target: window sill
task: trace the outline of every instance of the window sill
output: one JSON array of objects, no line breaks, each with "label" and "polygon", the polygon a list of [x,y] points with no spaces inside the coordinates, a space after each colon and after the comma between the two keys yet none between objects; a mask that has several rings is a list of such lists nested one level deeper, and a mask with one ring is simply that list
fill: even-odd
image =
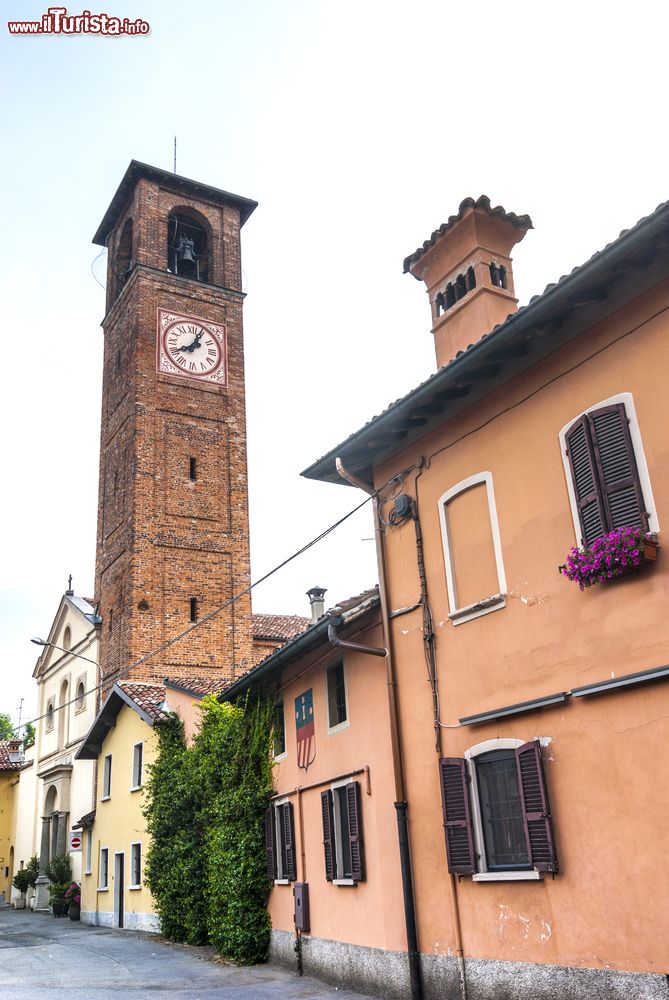
[{"label": "window sill", "polygon": [[97,888],[97,892],[107,892],[109,891],[109,887],[107,886],[98,886]]},{"label": "window sill", "polygon": [[143,785],[135,785],[137,786],[132,786],[128,789],[131,793],[133,792],[140,791],[143,789]]},{"label": "window sill", "polygon": [[277,754],[273,754],[273,761],[278,763],[286,759],[288,755],[287,756],[287,751],[283,751]]},{"label": "window sill", "polygon": [[275,879],[274,881],[274,885],[289,885],[291,884],[289,879]]},{"label": "window sill", "polygon": [[451,620],[455,626],[505,607],[506,605],[505,594],[496,594],[469,605],[457,609],[448,615],[449,620]]},{"label": "window sill", "polygon": [[351,722],[347,719],[342,722],[333,726],[328,726],[327,731],[327,735],[332,735],[337,733],[349,727]]},{"label": "window sill", "polygon": [[92,875],[92,870],[88,870],[83,873],[85,876],[89,876]]},{"label": "window sill", "polygon": [[141,884],[139,885],[130,885],[128,886],[128,890],[130,891],[134,890],[135,891],[143,889]]},{"label": "window sill", "polygon": [[516,871],[476,873],[472,877],[472,881],[477,882],[518,881],[531,880],[542,880],[543,874],[535,869],[530,871]]},{"label": "window sill", "polygon": [[357,882],[353,879],[347,878],[342,879],[333,879],[332,882],[333,885],[342,886],[356,886]]},{"label": "window sill", "polygon": [[111,799],[111,795],[105,795],[107,796],[102,796],[100,800],[102,802],[108,801]]}]

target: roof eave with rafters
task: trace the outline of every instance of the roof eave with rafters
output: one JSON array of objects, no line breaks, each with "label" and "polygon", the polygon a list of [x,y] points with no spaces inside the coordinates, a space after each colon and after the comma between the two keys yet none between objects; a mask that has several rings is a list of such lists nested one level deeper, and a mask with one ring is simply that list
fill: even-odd
[{"label": "roof eave with rafters", "polygon": [[244,224],[257,206],[255,201],[226,191],[132,159],[93,238],[93,244],[106,246],[109,235],[113,230],[130,199],[138,181],[144,179],[157,182],[165,187],[182,192],[192,197],[199,197],[220,205],[231,204],[239,208],[240,214],[240,226]]},{"label": "roof eave with rafters", "polygon": [[373,486],[374,468],[527,370],[616,309],[620,308],[669,275],[669,202],[665,202],[649,215],[570,273],[561,278],[457,356],[419,386],[397,401],[303,471],[302,476],[326,482],[346,484],[337,472],[336,459],[365,483]]},{"label": "roof eave with rafters", "polygon": [[[105,701],[78,751],[75,755],[75,759],[81,759],[90,760],[98,757],[108,732],[114,727],[117,716],[123,707],[127,706],[136,712],[142,720],[152,727],[160,720],[154,718],[141,708],[119,684],[115,684]],[[157,688],[162,685],[150,685]]]}]

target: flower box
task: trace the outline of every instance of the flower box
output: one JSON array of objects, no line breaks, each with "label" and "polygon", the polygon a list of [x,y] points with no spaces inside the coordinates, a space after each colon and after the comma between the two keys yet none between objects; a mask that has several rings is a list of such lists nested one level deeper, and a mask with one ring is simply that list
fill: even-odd
[{"label": "flower box", "polygon": [[599,583],[606,583],[639,570],[645,563],[654,562],[657,558],[658,543],[655,534],[645,533],[639,528],[627,527],[610,532],[594,540],[588,546],[572,548],[567,556],[566,563],[559,567],[560,572],[569,579],[578,583],[581,590]]}]

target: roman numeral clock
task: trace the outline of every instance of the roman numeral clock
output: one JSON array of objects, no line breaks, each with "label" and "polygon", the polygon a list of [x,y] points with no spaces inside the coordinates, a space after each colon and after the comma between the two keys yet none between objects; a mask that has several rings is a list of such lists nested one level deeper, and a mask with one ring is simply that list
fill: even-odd
[{"label": "roman numeral clock", "polygon": [[190,316],[177,314],[164,309],[158,309],[157,350],[157,372],[221,386],[227,386],[226,326]]}]

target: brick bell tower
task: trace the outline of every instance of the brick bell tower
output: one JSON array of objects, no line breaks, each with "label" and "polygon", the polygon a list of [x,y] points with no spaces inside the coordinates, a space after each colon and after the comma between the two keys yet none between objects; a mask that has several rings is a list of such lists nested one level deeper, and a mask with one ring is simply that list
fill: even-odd
[{"label": "brick bell tower", "polygon": [[[96,590],[101,616],[100,679],[112,683],[126,668],[244,589],[250,580],[240,230],[256,206],[255,202],[132,160],[94,238],[94,243],[108,248],[107,296],[106,300],[96,575]],[[231,677],[251,665],[252,630],[250,597],[245,597],[123,677],[161,682],[165,676]]]}]

